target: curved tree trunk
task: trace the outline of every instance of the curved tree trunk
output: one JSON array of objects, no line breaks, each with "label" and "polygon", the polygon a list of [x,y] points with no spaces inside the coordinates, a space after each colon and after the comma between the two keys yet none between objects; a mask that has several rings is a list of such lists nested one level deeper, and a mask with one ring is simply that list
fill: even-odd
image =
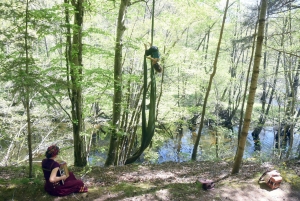
[{"label": "curved tree trunk", "polygon": [[262,56],[261,55],[264,36],[265,20],[267,8],[267,0],[262,0],[261,2],[261,6],[259,22],[258,33],[256,47],[254,63],[252,77],[251,81],[249,94],[247,104],[244,120],[243,126],[238,145],[238,149],[236,154],[232,171],[233,174],[239,172],[240,166],[241,164],[247,137],[250,124],[253,107],[255,96],[256,91],[259,72],[260,61]]},{"label": "curved tree trunk", "polygon": [[198,147],[201,136],[202,128],[203,130],[204,119],[206,108],[206,106],[208,99],[212,83],[212,81],[216,72],[218,59],[222,37],[227,13],[229,0],[227,0],[223,18],[222,26],[220,31],[220,35],[216,52],[213,68],[213,71],[211,75],[210,74],[210,78],[204,101],[201,117],[200,125],[196,140],[194,146],[191,160],[196,160],[197,152]]}]

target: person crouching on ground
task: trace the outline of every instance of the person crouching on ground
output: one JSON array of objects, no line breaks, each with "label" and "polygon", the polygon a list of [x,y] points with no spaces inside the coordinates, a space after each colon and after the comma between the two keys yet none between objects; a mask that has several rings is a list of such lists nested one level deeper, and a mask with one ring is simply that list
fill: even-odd
[{"label": "person crouching on ground", "polygon": [[56,159],[56,158],[59,153],[59,147],[55,145],[49,146],[45,154],[46,158],[42,160],[42,167],[44,175],[45,181],[44,189],[47,192],[51,195],[56,196],[63,196],[68,195],[72,193],[79,193],[88,192],[87,188],[81,180],[77,180],[75,176],[72,172],[69,172],[69,176],[67,179],[66,175],[60,175],[60,170],[59,172],[60,164],[54,160]]},{"label": "person crouching on ground", "polygon": [[157,71],[155,72],[161,73],[162,71],[162,67],[159,65],[160,55],[158,48],[159,47],[153,46],[149,43],[150,44],[150,48],[148,49],[147,50],[147,46],[148,45],[144,44],[145,48],[145,52],[146,58],[151,60],[151,63],[154,68]]}]

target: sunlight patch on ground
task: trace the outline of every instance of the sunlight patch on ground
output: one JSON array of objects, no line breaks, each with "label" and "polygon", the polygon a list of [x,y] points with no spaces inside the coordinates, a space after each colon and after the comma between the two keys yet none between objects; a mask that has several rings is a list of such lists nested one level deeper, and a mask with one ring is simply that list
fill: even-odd
[{"label": "sunlight patch on ground", "polygon": [[235,186],[231,185],[229,185],[233,188],[225,188],[221,188],[217,190],[218,192],[223,198],[235,201],[245,200],[250,201],[258,201],[283,200],[287,200],[292,201],[293,199],[292,197],[288,198],[288,192],[280,188],[273,190],[269,189],[266,185],[262,184],[242,184],[240,185],[236,184]]},{"label": "sunlight patch on ground", "polygon": [[149,189],[157,187],[156,186],[149,183],[140,183],[136,185],[138,187],[142,189]]},{"label": "sunlight patch on ground", "polygon": [[7,189],[12,189],[17,188],[17,185],[15,184],[9,184],[8,186],[7,184]]},{"label": "sunlight patch on ground", "polygon": [[129,198],[121,199],[124,201],[154,201],[159,199],[156,199],[154,195],[150,194],[144,194],[142,195]]},{"label": "sunlight patch on ground", "polygon": [[104,191],[105,194],[103,194],[97,198],[95,199],[94,200],[94,201],[98,201],[111,200],[117,200],[118,197],[122,197],[123,195],[122,193],[116,194],[118,193],[112,194],[111,194],[108,192],[105,193]]},{"label": "sunlight patch on ground", "polygon": [[158,178],[165,179],[176,176],[173,174],[174,173],[161,171],[157,173],[156,176]]},{"label": "sunlight patch on ground", "polygon": [[157,190],[156,195],[159,199],[160,200],[170,200],[170,194],[168,189],[163,189],[158,191]]},{"label": "sunlight patch on ground", "polygon": [[137,179],[145,181],[155,178],[156,179],[161,179],[166,180],[164,179],[172,178],[176,177],[176,175],[170,172],[162,171],[153,171],[149,170],[145,171],[146,170],[142,171],[133,172],[125,174],[123,174],[120,178],[120,179],[129,180],[135,180]]}]

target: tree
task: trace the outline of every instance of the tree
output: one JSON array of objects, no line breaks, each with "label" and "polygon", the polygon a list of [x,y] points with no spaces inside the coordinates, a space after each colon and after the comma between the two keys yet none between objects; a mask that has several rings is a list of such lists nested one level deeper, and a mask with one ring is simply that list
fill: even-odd
[{"label": "tree", "polygon": [[[294,56],[286,56],[287,58],[287,65],[289,69],[288,69],[286,74],[287,78],[288,86],[287,84],[287,89],[290,88],[287,92],[287,105],[285,113],[286,119],[286,123],[284,129],[284,144],[288,143],[287,142],[287,138],[289,141],[289,145],[286,157],[287,159],[291,155],[294,139],[294,130],[296,123],[296,117],[297,117],[295,109],[296,105],[297,95],[298,97],[299,78],[300,62],[299,58],[294,59]],[[288,5],[289,11],[288,16],[285,22],[287,22],[288,26],[288,33],[289,31],[288,38],[288,44],[291,48],[293,46],[292,35],[291,36],[292,28],[291,8],[292,3]],[[282,53],[281,52],[280,50],[278,54]]]},{"label": "tree", "polygon": [[204,124],[204,120],[206,108],[211,87],[213,79],[217,69],[218,56],[219,54],[221,44],[223,32],[225,24],[226,16],[228,8],[229,0],[227,0],[224,12],[223,20],[220,32],[218,44],[215,56],[215,58],[213,66],[213,71],[211,75],[210,76],[209,82],[206,93],[205,97],[202,111],[201,116],[200,126],[198,132],[195,144],[194,145],[193,151],[192,154],[192,160],[196,160],[197,152],[198,147],[201,136],[202,129]]},{"label": "tree", "polygon": [[[283,65],[284,70],[286,77],[286,94],[293,88],[291,83],[292,77],[291,77],[293,70],[291,62],[282,62],[282,54],[284,55],[286,51],[278,51],[277,54],[276,62],[273,69],[270,70],[271,58],[268,54],[272,55],[272,52],[269,50],[264,52],[263,69],[263,73],[262,94],[260,99],[261,101],[261,109],[259,118],[257,124],[252,133],[252,135],[255,145],[255,150],[261,150],[261,145],[259,135],[264,126],[268,118],[269,112],[272,105],[272,100],[274,99],[274,95],[277,89],[279,66]],[[286,17],[284,13],[280,13],[282,9],[288,7],[290,15],[291,3],[287,4],[289,2],[280,2],[279,6],[277,1],[270,1],[268,6],[266,22],[265,29],[265,35],[264,46],[267,47],[269,46],[268,42],[268,34],[269,18],[270,12],[278,14],[279,12],[282,19],[282,27],[280,27],[278,35],[279,39],[275,39],[280,47],[286,47],[285,41],[287,37],[286,37],[292,30],[287,31],[287,27],[290,27],[291,19]],[[291,128],[286,124],[282,130],[285,136]],[[285,116],[288,118],[293,115],[288,112],[291,101],[286,106],[287,111]],[[292,98],[287,98],[287,100],[292,100],[294,96],[292,90],[289,96]],[[275,36],[271,36],[269,39],[271,42],[274,41]],[[288,47],[291,47],[291,42],[289,42]],[[276,24],[280,22],[280,20],[276,20]],[[271,73],[271,76],[267,75]],[[273,84],[267,84],[271,82]],[[281,12],[285,12],[284,10]],[[289,68],[286,67],[289,66]]]},{"label": "tree", "polygon": [[[19,137],[24,141],[27,136],[27,148],[29,168],[29,178],[33,177],[33,172],[32,161],[33,157],[32,152],[32,124],[31,115],[32,97],[34,85],[34,79],[38,79],[38,71],[34,64],[34,59],[32,56],[32,47],[30,44],[34,41],[34,37],[30,33],[30,27],[32,24],[30,13],[30,1],[28,0],[22,2],[12,2],[11,8],[6,2],[0,5],[5,5],[9,7],[3,11],[8,14],[7,18],[10,23],[3,23],[4,27],[9,25],[13,29],[18,27],[19,31],[18,33],[13,33],[10,29],[0,38],[4,44],[8,41],[13,41],[10,45],[10,51],[4,51],[4,47],[0,53],[6,52],[2,56],[7,59],[1,61],[1,80],[11,83],[12,90],[18,95],[23,104],[24,112],[24,118],[26,115],[26,121],[20,130],[25,130],[21,132],[28,134],[22,137],[20,132],[16,134],[14,133],[8,148],[1,163],[4,165],[8,165],[9,156],[13,150],[17,143],[16,142]],[[18,5],[21,11],[14,12],[12,7]],[[17,21],[13,18],[19,19]]]},{"label": "tree", "polygon": [[28,138],[27,142],[28,144],[29,164],[29,178],[33,177],[32,176],[32,169],[33,171],[32,164],[32,145],[31,134],[32,136],[31,125],[30,106],[30,81],[28,78],[30,77],[29,68],[29,57],[28,48],[29,50],[28,43],[28,31],[29,11],[29,0],[26,1],[25,22],[25,60],[26,58],[25,66],[26,64],[25,73],[25,101],[27,120],[27,134]]},{"label": "tree", "polygon": [[130,0],[121,0],[121,4],[120,4],[118,16],[117,27],[115,46],[114,67],[114,89],[113,108],[112,131],[110,139],[110,143],[107,158],[105,164],[105,166],[109,166],[114,164],[115,162],[117,150],[118,140],[118,132],[120,120],[121,113],[122,93],[122,52],[123,42],[122,44],[123,35],[126,29],[125,27],[125,23],[127,7],[129,6],[130,2]]},{"label": "tree", "polygon": [[[71,0],[71,3],[75,10],[74,17],[74,25],[72,30],[72,36],[71,34],[70,26],[68,26],[67,31],[66,57],[66,61],[68,76],[68,80],[70,83],[71,88],[68,90],[71,103],[71,110],[73,131],[74,149],[74,165],[82,167],[86,165],[87,163],[85,148],[85,143],[84,136],[81,135],[83,125],[82,94],[82,81],[83,77],[82,69],[83,71],[82,56],[82,50],[83,46],[82,41],[82,33],[84,10],[84,0]],[[69,25],[69,11],[67,6],[65,12],[66,18],[66,24]],[[66,5],[70,3],[69,0],[65,0]],[[71,41],[71,36],[73,37]]]},{"label": "tree", "polygon": [[259,73],[259,69],[261,57],[262,48],[264,36],[265,21],[267,6],[267,0],[262,0],[261,3],[259,19],[258,32],[256,46],[254,62],[249,94],[248,97],[246,109],[245,113],[243,126],[242,130],[238,144],[238,148],[234,161],[232,172],[234,174],[239,172],[239,170],[244,152],[245,145],[248,134],[249,126],[250,124],[253,107],[257,85],[258,77]]}]

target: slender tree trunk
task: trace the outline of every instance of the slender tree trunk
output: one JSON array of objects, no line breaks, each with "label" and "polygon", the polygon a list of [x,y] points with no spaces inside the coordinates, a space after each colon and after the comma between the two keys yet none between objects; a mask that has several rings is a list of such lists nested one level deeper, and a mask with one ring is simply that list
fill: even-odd
[{"label": "slender tree trunk", "polygon": [[[126,101],[123,112],[122,116],[121,127],[120,127],[126,134],[127,135],[123,135],[119,140],[119,145],[117,151],[117,156],[115,161],[117,163],[121,161],[124,161],[124,157],[125,155],[128,142],[129,138],[128,136],[129,132],[127,132],[127,130],[129,127],[129,123],[128,121],[130,108],[131,94],[131,81],[129,80],[126,85],[127,90],[124,96],[124,98]],[[130,74],[132,74],[132,67],[130,70]]]},{"label": "slender tree trunk", "polygon": [[198,147],[201,136],[202,128],[203,130],[204,119],[206,108],[206,106],[208,99],[212,83],[212,81],[216,72],[218,59],[220,48],[223,32],[227,13],[229,0],[227,0],[223,18],[222,27],[221,27],[219,39],[216,53],[213,67],[213,71],[211,75],[210,74],[210,78],[204,101],[201,117],[200,125],[196,140],[194,146],[191,160],[196,160],[197,152]]},{"label": "slender tree trunk", "polygon": [[282,104],[279,96],[278,95],[277,99],[279,110],[278,108],[279,114],[279,121],[278,119],[279,123],[278,121],[279,124],[277,132],[277,137],[275,134],[275,149],[276,147],[279,151],[279,157],[281,157],[281,130],[282,126],[281,115],[281,104]]},{"label": "slender tree trunk", "polygon": [[29,74],[29,57],[28,48],[29,50],[28,43],[28,31],[29,11],[29,0],[27,0],[26,3],[26,7],[25,30],[25,44],[26,64],[26,75],[27,75],[25,79],[25,93],[26,101],[25,99],[26,105],[27,125],[27,135],[28,139],[27,141],[28,145],[29,163],[29,178],[32,178],[32,173],[33,169],[32,164],[32,151],[31,126],[30,106],[30,88],[29,84],[30,80],[28,79],[30,75]]},{"label": "slender tree trunk", "polygon": [[205,66],[204,64],[206,73],[209,73],[211,71],[211,67],[210,69],[207,69],[207,60],[208,50],[210,38],[211,29],[209,29],[207,33],[207,39],[205,49],[205,57],[204,55]]},{"label": "slender tree trunk", "polygon": [[219,137],[218,128],[216,128],[215,133],[215,142],[216,150],[215,148],[216,158],[219,158]]},{"label": "slender tree trunk", "polygon": [[113,118],[112,123],[113,129],[111,135],[110,142],[107,159],[106,158],[105,166],[109,166],[114,164],[115,161],[118,142],[118,138],[117,134],[119,127],[118,122],[119,124],[121,113],[122,90],[122,45],[123,47],[122,41],[123,35],[125,31],[125,17],[127,8],[130,2],[129,0],[121,0],[120,8],[119,9],[117,27],[115,51],[114,66],[114,87],[113,110]]},{"label": "slender tree trunk", "polygon": [[[267,51],[264,52],[263,69],[263,79],[262,89],[263,87],[261,98],[260,97],[261,103],[261,110],[258,125],[257,125],[252,133],[252,137],[254,142],[254,148],[256,151],[260,151],[261,148],[260,143],[259,135],[261,131],[262,130],[266,120],[265,105],[266,107],[267,97],[267,80],[265,73],[266,75],[267,59],[267,55],[268,57]],[[265,29],[265,35],[269,34],[268,33],[268,12],[267,15]],[[266,37],[263,45],[267,46],[268,41]]]},{"label": "slender tree trunk", "polygon": [[255,96],[256,91],[259,72],[259,68],[260,64],[262,48],[264,36],[265,20],[267,8],[267,0],[262,0],[261,3],[260,14],[258,32],[256,47],[254,63],[252,77],[251,81],[249,94],[247,104],[244,120],[243,126],[241,134],[238,145],[238,148],[234,162],[232,173],[234,174],[239,172],[240,166],[241,164],[247,137],[250,124],[253,107]]},{"label": "slender tree trunk", "polygon": [[[126,160],[128,158],[129,158],[131,152],[134,146],[136,139],[136,133],[138,126],[140,118],[141,111],[142,107],[137,107],[137,113],[136,111],[135,121],[134,121],[135,123],[131,130],[131,134],[129,139],[129,143],[127,147],[126,146],[127,151],[126,149],[124,160]],[[125,164],[125,161],[124,162]]]},{"label": "slender tree trunk", "polygon": [[241,108],[240,118],[239,122],[238,137],[238,144],[240,139],[241,133],[241,131],[243,123],[244,109],[246,97],[246,93],[248,88],[248,82],[250,74],[250,71],[253,59],[255,47],[257,28],[257,22],[255,25],[255,28],[253,36],[253,40],[251,53],[250,60],[248,68],[246,77],[245,86],[243,97]]},{"label": "slender tree trunk", "polygon": [[177,68],[177,77],[178,75],[177,84],[177,97],[178,95],[177,100],[177,105],[178,109],[180,106],[180,98],[181,100],[180,95],[180,81],[181,75],[179,74],[181,74],[179,65]]},{"label": "slender tree trunk", "polygon": [[[288,101],[286,110],[285,115],[286,119],[286,123],[284,127],[283,141],[283,145],[287,146],[287,140],[289,140],[289,145],[288,150],[285,158],[289,158],[290,155],[292,150],[293,143],[293,139],[295,123],[295,117],[296,115],[294,111],[295,111],[295,106],[296,98],[298,93],[299,79],[300,61],[298,61],[298,63],[296,73],[292,82],[292,77],[291,72],[288,73],[288,75],[291,91],[289,95],[288,96]],[[288,71],[294,71],[291,67],[290,70]],[[288,65],[292,67],[294,65],[290,64]]]},{"label": "slender tree trunk", "polygon": [[[271,105],[276,88],[277,80],[277,78],[280,62],[282,52],[278,52],[277,61],[272,85],[269,85],[271,89],[271,93],[269,93],[270,88],[267,91],[267,83],[271,82],[264,79],[263,94],[261,98],[262,102],[262,106],[261,115],[258,124],[252,133],[252,135],[254,142],[255,146],[255,150],[261,151],[260,150],[261,148],[259,135],[267,119],[267,118]],[[281,42],[281,46],[283,46],[286,27],[286,25],[284,25],[282,33]],[[264,70],[266,70],[267,61],[266,60],[267,53],[265,51],[264,56]],[[270,94],[269,99],[267,103],[268,94]],[[266,30],[268,27],[266,23],[266,25]],[[267,46],[267,44],[265,41],[265,45]],[[267,33],[267,29],[266,32],[264,33]],[[267,79],[266,76],[265,79]]]},{"label": "slender tree trunk", "polygon": [[[158,117],[158,111],[159,113],[158,107],[159,109],[159,103],[160,103],[163,92],[164,76],[165,74],[163,70],[162,72],[160,85],[160,89],[159,94],[157,99],[156,112],[156,119],[155,117],[156,121]],[[164,68],[164,59],[162,59],[161,64]]]},{"label": "slender tree trunk", "polygon": [[[241,40],[243,37],[243,32],[241,27],[239,33],[238,30],[238,22],[235,23],[234,34],[234,41],[232,42],[231,63],[232,63],[229,69],[230,75],[230,81],[228,87],[226,87],[221,98],[222,98],[223,101],[226,93],[227,91],[228,95],[228,105],[226,109],[226,113],[221,115],[220,119],[222,120],[223,118],[222,125],[222,126],[226,127],[229,129],[233,130],[232,125],[232,120],[236,113],[239,107],[241,100],[242,89],[242,85],[241,82],[237,82],[237,80],[243,80],[241,79],[236,79],[238,71],[238,67],[240,63],[241,59],[243,61],[245,49],[244,44],[240,45],[237,41]],[[236,12],[238,16],[240,12],[240,4],[237,4],[237,10]],[[224,111],[225,108],[220,107],[220,111]],[[245,34],[247,37],[247,30]]]},{"label": "slender tree trunk", "polygon": [[[296,123],[295,116],[296,118],[295,106],[298,94],[299,78],[300,62],[299,58],[298,60],[296,73],[294,76],[293,83],[291,85],[291,92],[289,100],[288,108],[290,109],[286,110],[291,112],[287,114],[289,124],[287,128],[288,128],[288,132],[289,146],[286,156],[286,158],[289,158],[292,151],[294,138],[294,128]],[[289,25],[288,27],[290,36],[289,39],[290,46],[292,46],[292,37],[291,35],[292,31],[291,26],[292,28],[291,8],[290,6],[289,8]],[[290,58],[289,61],[289,66],[294,66],[292,63],[292,58]],[[292,77],[290,76],[290,80],[292,80]],[[292,73],[289,74],[291,75]]]}]

